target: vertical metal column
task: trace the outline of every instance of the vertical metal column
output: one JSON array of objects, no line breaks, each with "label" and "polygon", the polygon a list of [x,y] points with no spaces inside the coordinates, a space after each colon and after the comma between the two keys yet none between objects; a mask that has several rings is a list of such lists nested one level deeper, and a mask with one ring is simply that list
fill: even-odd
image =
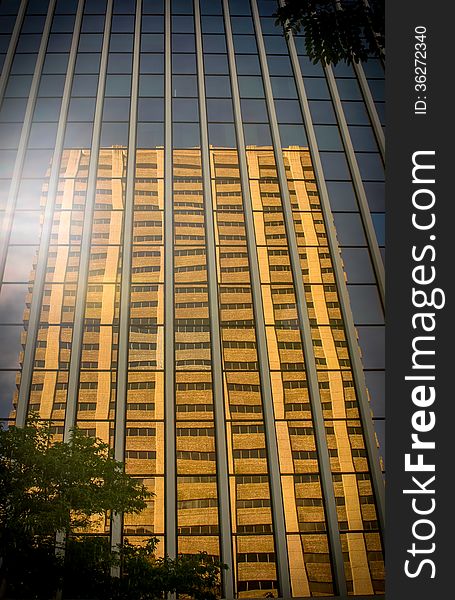
[{"label": "vertical metal column", "polygon": [[113,0],[108,0],[107,5],[97,93],[90,157],[81,247],[78,285],[76,295],[74,326],[69,371],[67,405],[65,416],[64,435],[64,440],[68,440],[71,430],[74,426],[75,422],[77,404],[80,364],[83,335],[84,317],[90,255],[90,247],[96,191],[98,161],[100,146],[100,138],[104,95],[107,66],[113,4]]},{"label": "vertical metal column", "polygon": [[205,90],[202,38],[199,0],[194,0],[198,83],[199,95],[199,107],[201,134],[204,205],[208,278],[211,344],[212,377],[215,414],[216,452],[220,538],[221,561],[228,565],[229,571],[222,572],[224,597],[230,599],[234,597],[232,537],[229,489],[227,446],[223,387],[221,342],[218,294],[213,204],[211,188],[209,142]]},{"label": "vertical metal column", "polygon": [[15,25],[12,32],[7,52],[0,77],[0,108],[2,103],[11,68],[14,57],[18,39],[28,1],[29,0],[21,0],[16,19]]},{"label": "vertical metal column", "polygon": [[16,423],[20,426],[25,425],[26,415],[32,377],[35,346],[35,342],[39,326],[40,314],[43,290],[45,284],[47,257],[49,249],[55,203],[58,187],[61,160],[69,105],[81,25],[84,0],[79,0],[75,21],[63,93],[53,157],[48,187],[48,193],[41,234],[39,251],[37,260],[29,318],[27,339],[24,353],[23,364],[16,415]]},{"label": "vertical metal column", "polygon": [[275,425],[270,375],[268,364],[267,344],[264,315],[262,301],[260,277],[256,245],[252,205],[249,187],[248,172],[243,129],[242,125],[240,99],[237,77],[232,31],[231,27],[228,0],[223,0],[224,15],[230,74],[239,159],[241,181],[250,268],[257,341],[257,346],[260,376],[263,401],[263,408],[270,481],[271,497],[277,564],[277,571],[280,593],[283,598],[291,598],[291,589],[286,537],[285,523]]},{"label": "vertical metal column", "polygon": [[342,552],[337,513],[328,448],[319,389],[315,359],[299,254],[295,232],[294,221],[288,187],[284,161],[281,149],[281,143],[274,102],[259,14],[256,0],[251,0],[252,10],[266,99],[273,142],[288,243],[289,253],[295,288],[297,309],[301,330],[301,335],[314,424],[314,432],[320,467],[321,483],[324,495],[327,523],[327,530],[332,556],[334,570],[335,588],[341,594],[347,593],[343,556]]},{"label": "vertical metal column", "polygon": [[6,205],[4,218],[0,232],[0,282],[2,282],[11,231],[24,162],[27,148],[36,100],[50,32],[56,0],[50,0],[35,67],[27,103],[19,144],[15,161],[11,183]]},{"label": "vertical metal column", "polygon": [[328,85],[330,91],[342,138],[346,156],[349,166],[357,198],[362,221],[364,226],[365,232],[380,295],[383,305],[385,305],[385,277],[383,261],[380,252],[363,183],[342,105],[335,79],[331,66],[325,66],[324,68]]},{"label": "vertical metal column", "polygon": [[365,102],[368,114],[370,118],[377,141],[383,162],[385,161],[385,138],[384,133],[369,86],[362,65],[359,63],[354,63],[354,68]]},{"label": "vertical metal column", "polygon": [[[131,90],[127,163],[122,254],[122,266],[120,304],[117,380],[114,449],[114,456],[116,460],[123,462],[125,458],[125,439],[127,396],[128,370],[129,321],[130,317],[130,294],[131,272],[134,207],[137,125],[137,112],[139,81],[142,0],[136,0],[136,6]],[[123,515],[114,513],[112,520],[111,535],[111,542],[114,549],[122,543],[122,535]]]},{"label": "vertical metal column", "polygon": [[165,238],[164,257],[165,303],[164,377],[165,441],[165,513],[166,553],[171,558],[175,558],[177,553],[176,522],[177,517],[176,512],[176,459],[175,374],[174,329],[174,230],[173,207],[173,172],[172,149],[172,82],[171,27],[171,0],[166,0],[165,5],[165,112],[164,187],[165,192],[164,205],[164,218]]},{"label": "vertical metal column", "polygon": [[332,258],[335,278],[340,299],[341,309],[345,326],[352,366],[361,419],[364,432],[373,487],[378,507],[378,517],[382,533],[384,533],[385,519],[385,488],[380,468],[379,455],[376,445],[371,411],[366,390],[365,378],[352,313],[340,254],[326,184],[324,178],[323,171],[303,80],[293,37],[290,35],[288,39],[289,52],[294,72],[300,103],[304,118],[313,165],[319,191],[320,202],[325,222],[330,253]]}]

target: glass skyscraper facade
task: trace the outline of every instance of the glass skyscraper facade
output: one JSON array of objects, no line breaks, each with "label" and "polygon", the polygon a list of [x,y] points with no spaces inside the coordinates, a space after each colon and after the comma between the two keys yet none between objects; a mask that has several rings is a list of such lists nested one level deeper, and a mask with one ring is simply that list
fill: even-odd
[{"label": "glass skyscraper facade", "polygon": [[274,0],[0,0],[0,396],[3,421],[23,425],[31,412],[51,421],[57,439],[67,439],[74,425],[110,443],[117,458],[155,494],[142,514],[94,522],[90,532],[139,543],[156,534],[161,554],[206,552],[230,566],[223,574],[223,598],[367,596],[383,594],[383,462],[384,144],[383,66],[374,57],[363,65],[324,67],[309,62],[301,34],[287,38],[272,16],[278,5]]}]

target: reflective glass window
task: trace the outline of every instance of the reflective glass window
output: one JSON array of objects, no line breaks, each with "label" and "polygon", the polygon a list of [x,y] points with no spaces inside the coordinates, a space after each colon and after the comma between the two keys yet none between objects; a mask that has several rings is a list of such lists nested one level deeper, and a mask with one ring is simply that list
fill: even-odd
[{"label": "reflective glass window", "polygon": [[100,60],[101,56],[99,53],[82,53],[77,56],[75,68],[75,74],[95,74],[99,73]]},{"label": "reflective glass window", "polygon": [[110,73],[131,73],[132,67],[132,55],[130,54],[115,53],[115,54],[109,54],[107,72]]},{"label": "reflective glass window", "polygon": [[332,211],[354,211],[358,210],[354,189],[352,183],[347,181],[327,181],[327,187]]},{"label": "reflective glass window", "polygon": [[164,56],[161,54],[141,54],[140,61],[140,73],[152,74],[153,73],[164,73]]},{"label": "reflective glass window", "polygon": [[232,122],[234,121],[232,102],[230,99],[207,99],[207,113],[209,121]]},{"label": "reflective glass window", "polygon": [[239,76],[238,79],[240,95],[243,98],[264,98],[264,90],[262,80],[260,77],[253,77]]},{"label": "reflective glass window", "polygon": [[198,103],[197,99],[173,99],[173,106],[172,117],[174,121],[186,121],[190,122],[199,120],[199,114]]},{"label": "reflective glass window", "polygon": [[172,59],[172,72],[175,74],[196,74],[196,58],[195,54],[173,54]]},{"label": "reflective glass window", "polygon": [[293,78],[285,77],[271,77],[271,82],[272,86],[273,94],[275,98],[297,98],[297,92]]},{"label": "reflective glass window", "polygon": [[237,73],[240,75],[260,75],[261,71],[260,64],[258,56],[252,55],[237,55],[236,58]]},{"label": "reflective glass window", "polygon": [[203,36],[203,48],[205,53],[226,53],[226,48],[225,35],[205,34]]},{"label": "reflective glass window", "polygon": [[384,318],[382,308],[377,289],[375,285],[348,285],[348,290],[350,298],[350,304],[352,311],[355,324],[365,325],[380,324],[384,323]]},{"label": "reflective glass window", "polygon": [[208,54],[204,54],[204,68],[206,74],[229,74],[229,69],[227,56],[214,54],[215,55]]},{"label": "reflective glass window", "polygon": [[205,80],[206,92],[207,97],[221,97],[229,98],[231,95],[230,81],[228,76],[206,76]]},{"label": "reflective glass window", "polygon": [[343,247],[341,250],[342,257],[344,265],[344,270],[347,276],[347,280],[348,284],[367,283],[375,283],[375,278],[368,249],[366,248],[355,248]]}]

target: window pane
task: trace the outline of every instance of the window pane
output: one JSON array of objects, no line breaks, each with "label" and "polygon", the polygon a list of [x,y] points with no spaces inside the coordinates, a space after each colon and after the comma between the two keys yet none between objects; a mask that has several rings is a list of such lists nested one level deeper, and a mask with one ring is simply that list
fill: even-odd
[{"label": "window pane", "polygon": [[228,74],[229,72],[227,57],[223,55],[210,55],[205,54],[204,57],[204,65],[206,74]]},{"label": "window pane", "polygon": [[357,211],[358,209],[356,198],[353,186],[351,182],[343,181],[327,181],[327,187],[332,211]]},{"label": "window pane", "polygon": [[141,52],[164,52],[164,35],[154,33],[150,34],[146,33],[141,35]]},{"label": "window pane", "polygon": [[345,156],[341,153],[327,152],[321,152],[320,155],[325,177],[328,180],[350,180],[350,175]]},{"label": "window pane", "polygon": [[177,75],[172,77],[172,93],[173,97],[197,97],[197,78],[194,76]]},{"label": "window pane", "polygon": [[339,243],[343,246],[367,246],[362,223],[360,217],[357,213],[334,213],[333,215]]},{"label": "window pane", "polygon": [[99,72],[100,60],[101,55],[98,53],[84,53],[78,55],[76,61],[75,72],[83,74],[96,74]]},{"label": "window pane", "polygon": [[244,124],[245,141],[247,145],[267,146],[271,146],[272,143],[270,129],[268,124]]},{"label": "window pane", "polygon": [[356,156],[360,171],[362,179],[365,180],[384,180],[384,167],[379,154],[369,154],[358,152],[356,152]]},{"label": "window pane", "polygon": [[23,326],[11,326],[5,325],[0,327],[0,346],[3,350],[0,354],[0,369],[12,369],[19,368],[20,364],[19,363],[22,347],[21,340],[21,335],[23,331]]},{"label": "window pane", "polygon": [[64,75],[42,75],[41,78],[38,95],[44,97],[60,96],[63,94],[63,90],[65,79]]},{"label": "window pane", "polygon": [[172,52],[188,52],[195,53],[195,39],[194,35],[186,34],[172,34]]},{"label": "window pane", "polygon": [[196,58],[194,54],[173,54],[172,59],[172,72],[175,74],[196,74]]},{"label": "window pane", "polygon": [[234,35],[233,38],[234,44],[234,48],[236,53],[257,54],[257,49],[256,40],[254,36],[246,35]]},{"label": "window pane", "polygon": [[382,308],[377,289],[375,285],[348,285],[348,290],[350,298],[350,303],[355,324],[365,325],[380,324],[384,323],[384,318]]},{"label": "window pane", "polygon": [[365,182],[364,186],[367,197],[368,203],[371,211],[376,212],[385,212],[385,184],[381,182]]},{"label": "window pane", "polygon": [[268,123],[268,115],[265,100],[251,99],[242,99],[241,102],[242,118],[244,122]]},{"label": "window pane", "polygon": [[66,128],[65,139],[65,148],[89,148],[91,145],[92,127],[92,123],[68,123]]},{"label": "window pane", "polygon": [[282,147],[285,148],[291,146],[298,146],[302,147],[308,145],[305,129],[304,129],[303,125],[288,125],[279,125],[279,129],[280,133]]},{"label": "window pane", "polygon": [[159,75],[140,75],[139,88],[139,94],[142,96],[163,96],[164,92],[164,80],[163,76]]},{"label": "window pane", "polygon": [[370,405],[373,412],[374,416],[381,417],[385,417],[385,375],[384,371],[365,371],[365,377],[370,399]]},{"label": "window pane", "polygon": [[127,121],[129,117],[130,103],[130,98],[117,98],[106,98],[104,102],[103,115],[103,121]]},{"label": "window pane", "polygon": [[110,123],[106,122],[102,124],[101,135],[101,147],[122,146],[128,146],[128,123]]},{"label": "window pane", "polygon": [[283,123],[303,123],[302,116],[299,102],[295,100],[276,100],[275,105],[277,117],[278,122]]},{"label": "window pane", "polygon": [[163,123],[141,123],[139,122],[137,126],[137,148],[153,148],[157,146],[164,146],[164,128]]},{"label": "window pane", "polygon": [[207,99],[207,109],[208,121],[234,122],[232,103],[230,99]]},{"label": "window pane", "polygon": [[226,53],[226,48],[225,37],[221,35],[204,34],[203,37],[203,46],[204,52],[211,53]]},{"label": "window pane", "polygon": [[209,144],[216,147],[236,148],[236,137],[235,133],[234,126],[230,124],[209,124]]},{"label": "window pane", "polygon": [[200,145],[199,124],[187,123],[180,123],[173,126],[173,148],[190,148],[199,147]]},{"label": "window pane", "polygon": [[357,126],[350,126],[349,129],[350,134],[352,143],[355,151],[373,152],[377,152],[378,148],[376,140],[371,127]]},{"label": "window pane", "polygon": [[362,351],[362,362],[365,369],[384,369],[385,365],[385,352],[384,327],[364,326],[358,326],[357,329],[359,336],[359,344]]},{"label": "window pane", "polygon": [[0,112],[0,121],[5,122],[18,122],[22,124],[25,113],[27,101],[26,99],[13,98],[5,98],[2,105]]},{"label": "window pane", "polygon": [[174,121],[198,121],[199,119],[198,101],[195,99],[173,99],[173,109],[172,116]]},{"label": "window pane", "polygon": [[163,99],[153,98],[139,98],[138,103],[138,121],[164,121],[164,103]]},{"label": "window pane", "polygon": [[133,52],[133,34],[114,34],[116,33],[110,35],[110,43],[109,48],[110,52]]},{"label": "window pane", "polygon": [[140,58],[140,73],[164,73],[164,56],[161,54],[142,54]]},{"label": "window pane", "polygon": [[254,28],[252,19],[249,17],[235,17],[235,16],[231,18],[231,24],[233,33],[241,34],[245,34],[250,33],[254,34]]},{"label": "window pane", "polygon": [[109,55],[107,72],[110,73],[130,73],[132,69],[132,55],[130,54],[115,53]]},{"label": "window pane", "polygon": [[68,116],[68,121],[92,121],[94,117],[95,107],[95,98],[72,98],[70,104]]},{"label": "window pane", "polygon": [[131,75],[107,75],[106,80],[105,96],[130,96],[131,90]]},{"label": "window pane", "polygon": [[207,97],[222,97],[229,98],[231,95],[230,82],[229,77],[221,76],[206,76],[205,80],[206,92]]},{"label": "window pane", "polygon": [[98,79],[98,75],[75,75],[73,80],[72,96],[96,96],[97,91]]},{"label": "window pane", "polygon": [[239,75],[261,75],[261,70],[258,56],[250,55],[237,55],[236,58],[237,71]]},{"label": "window pane", "polygon": [[341,252],[344,265],[344,270],[347,276],[347,282],[352,284],[361,283],[374,283],[375,279],[373,270],[368,249],[364,248],[342,248]]},{"label": "window pane", "polygon": [[339,132],[338,128],[337,126],[323,125],[317,125],[314,127],[317,140],[318,146],[321,151],[343,151],[343,146]]},{"label": "window pane", "polygon": [[65,53],[63,54],[54,53],[56,54],[48,54],[45,59],[43,67],[43,73],[51,74],[52,73],[58,73],[62,74],[66,73],[67,65],[69,56]]},{"label": "window pane", "polygon": [[156,15],[151,16],[145,15],[142,18],[142,31],[152,33],[159,33],[164,32],[164,17]]},{"label": "window pane", "polygon": [[309,101],[309,105],[312,118],[314,124],[334,124],[337,122],[335,113],[331,101],[323,101],[320,100],[316,101]]},{"label": "window pane", "polygon": [[325,79],[321,78],[309,78],[305,80],[305,87],[308,99],[330,99],[330,95],[328,87]]},{"label": "window pane", "polygon": [[241,97],[246,98],[264,98],[264,91],[261,77],[253,77],[239,76],[238,79],[240,94]]}]

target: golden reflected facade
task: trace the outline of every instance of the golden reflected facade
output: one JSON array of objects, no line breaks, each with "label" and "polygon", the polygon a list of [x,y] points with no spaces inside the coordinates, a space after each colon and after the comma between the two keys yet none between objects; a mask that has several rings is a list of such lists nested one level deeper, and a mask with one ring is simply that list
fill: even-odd
[{"label": "golden reflected facade", "polygon": [[[295,597],[335,595],[314,425],[281,196],[273,149],[247,147],[247,159],[261,287],[259,291],[264,313],[268,362],[266,368],[270,375],[291,581]],[[246,229],[237,150],[210,149],[211,184],[214,206],[217,280],[229,486],[235,566],[239,597],[254,597],[259,589],[271,593],[278,590],[267,451]],[[283,153],[310,327],[347,580],[356,592],[367,596],[382,588],[383,562],[377,514],[346,336],[326,233],[309,150],[295,147]],[[204,551],[220,559],[210,318],[200,149],[174,150],[174,247],[175,449],[177,480],[176,514],[179,552]],[[164,220],[163,149],[137,151],[133,219],[124,461],[128,473],[141,478],[155,495],[144,513],[124,518],[124,535],[139,541],[149,534],[164,536],[164,417]],[[113,445],[116,414],[116,394],[126,150],[119,148],[100,150],[90,247],[75,425]],[[87,150],[68,150],[62,159],[36,343],[28,411],[55,422],[56,433],[62,433],[65,419],[86,185]],[[109,533],[108,521],[100,529]]]},{"label": "golden reflected facade", "polygon": [[[383,410],[376,399],[381,377],[380,229],[375,230],[381,180],[373,150],[355,144],[369,130],[362,112],[380,111],[380,99],[367,106],[354,85],[374,85],[381,78],[373,68],[366,80],[352,71],[323,71],[309,65],[299,36],[288,42],[273,24],[274,1],[83,1],[30,3],[24,0],[15,8],[0,8],[18,27],[10,32],[0,87],[0,131],[7,141],[0,144],[0,197],[4,198],[0,252],[0,339],[5,351],[0,363],[2,418],[23,424],[32,412],[52,422],[57,439],[67,439],[73,425],[108,442],[128,473],[144,482],[154,495],[142,514],[95,521],[89,531],[136,543],[157,535],[160,554],[205,552],[230,566],[223,576],[223,598],[379,597],[384,591],[382,477],[372,416],[380,436]],[[29,28],[41,29],[41,44],[34,47]],[[40,84],[20,91],[26,76]],[[29,96],[31,109],[13,118]],[[25,133],[14,141],[18,121]]]}]

